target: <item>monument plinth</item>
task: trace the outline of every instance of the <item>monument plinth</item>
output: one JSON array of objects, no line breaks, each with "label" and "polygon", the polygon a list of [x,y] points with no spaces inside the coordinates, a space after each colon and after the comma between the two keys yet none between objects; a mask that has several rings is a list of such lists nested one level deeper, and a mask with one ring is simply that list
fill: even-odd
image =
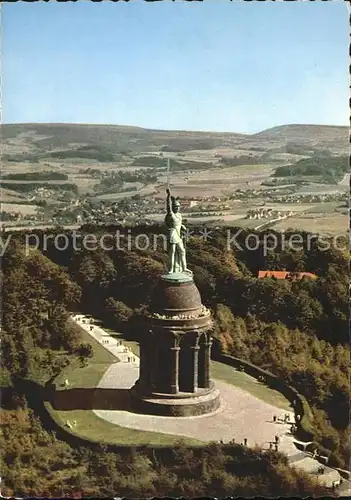
[{"label": "monument plinth", "polygon": [[200,294],[190,274],[184,272],[182,276],[162,276],[154,291],[147,316],[148,328],[140,343],[140,376],[132,390],[132,399],[135,409],[144,413],[168,416],[187,416],[198,415],[212,412],[220,406],[219,393],[210,378],[211,335],[212,323],[210,311],[202,305]]}]

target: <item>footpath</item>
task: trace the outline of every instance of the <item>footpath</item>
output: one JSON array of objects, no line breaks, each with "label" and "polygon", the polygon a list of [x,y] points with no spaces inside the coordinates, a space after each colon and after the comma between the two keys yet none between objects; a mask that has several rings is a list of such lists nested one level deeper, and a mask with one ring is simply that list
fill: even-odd
[{"label": "footpath", "polygon": [[82,314],[77,314],[72,316],[72,319],[94,339],[107,350],[112,354],[121,362],[131,364],[135,366],[139,366],[139,358],[121,340],[118,340],[113,337],[102,328],[95,324],[93,319]]},{"label": "footpath", "polygon": [[[90,335],[95,340],[118,359],[118,377],[116,377],[116,367],[111,366],[103,378],[104,386],[120,388],[130,388],[138,377],[139,371],[139,359],[122,340],[118,340],[112,336],[99,326],[95,324],[95,320],[88,316],[81,314],[72,315],[72,319]],[[337,470],[330,467],[326,464],[321,463],[316,456],[311,453],[304,450],[308,443],[301,442],[297,440],[288,432],[281,433],[278,430],[281,425],[285,431],[284,419],[278,417],[276,422],[277,428],[277,435],[279,435],[279,450],[286,455],[291,466],[304,471],[312,475],[322,484],[333,489],[336,496],[351,496],[351,481],[342,477]],[[125,421],[125,426],[128,427],[131,419],[128,417],[129,422]],[[158,417],[158,424],[160,426],[162,417]],[[165,417],[170,422],[173,418]],[[294,421],[290,419],[289,423],[294,424]],[[108,412],[116,414],[119,412]],[[152,421],[152,417],[147,420]],[[303,450],[298,450],[298,446]],[[175,429],[171,431],[174,433]]]}]

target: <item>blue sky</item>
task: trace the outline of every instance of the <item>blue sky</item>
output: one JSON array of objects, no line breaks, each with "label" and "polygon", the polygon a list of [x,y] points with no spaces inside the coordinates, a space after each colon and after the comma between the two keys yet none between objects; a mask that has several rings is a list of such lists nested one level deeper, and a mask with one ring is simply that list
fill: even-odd
[{"label": "blue sky", "polygon": [[308,123],[346,125],[348,120],[348,12],[344,2],[231,2],[227,0],[207,0],[203,2],[163,1],[148,3],[142,0],[130,0],[130,2],[24,3],[2,4],[2,109],[2,123],[45,122],[100,123],[133,125],[151,128],[224,131],[251,133],[273,126],[290,123]]}]

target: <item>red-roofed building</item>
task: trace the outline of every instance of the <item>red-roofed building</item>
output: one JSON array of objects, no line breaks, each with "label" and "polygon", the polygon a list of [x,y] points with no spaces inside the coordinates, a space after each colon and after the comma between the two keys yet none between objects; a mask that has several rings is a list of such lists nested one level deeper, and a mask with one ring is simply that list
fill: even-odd
[{"label": "red-roofed building", "polygon": [[312,279],[316,279],[317,277],[315,274],[307,272],[299,272],[277,271],[273,271],[267,270],[269,271],[259,271],[258,276],[258,278],[265,278],[265,277],[269,278],[284,279],[297,279],[299,280],[308,278]]}]

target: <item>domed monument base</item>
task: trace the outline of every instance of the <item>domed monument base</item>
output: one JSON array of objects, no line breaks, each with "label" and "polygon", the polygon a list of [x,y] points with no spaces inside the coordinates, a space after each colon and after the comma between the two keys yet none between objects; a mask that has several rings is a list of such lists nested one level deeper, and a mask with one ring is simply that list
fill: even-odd
[{"label": "domed monument base", "polygon": [[212,413],[220,407],[220,395],[210,378],[210,354],[212,341],[211,336],[212,322],[210,312],[202,305],[200,294],[195,284],[191,273],[172,273],[162,276],[156,287],[150,306],[148,316],[149,328],[140,343],[140,377],[130,392],[134,411],[150,414],[166,416],[192,416]]},{"label": "domed monument base", "polygon": [[162,416],[184,417],[195,416],[212,413],[220,407],[220,398],[219,391],[214,387],[206,391],[200,391],[196,394],[192,393],[180,393],[176,395],[164,394],[157,394],[155,393],[148,397],[142,397],[134,386],[131,393],[132,399],[134,403],[134,410],[146,414]]}]

